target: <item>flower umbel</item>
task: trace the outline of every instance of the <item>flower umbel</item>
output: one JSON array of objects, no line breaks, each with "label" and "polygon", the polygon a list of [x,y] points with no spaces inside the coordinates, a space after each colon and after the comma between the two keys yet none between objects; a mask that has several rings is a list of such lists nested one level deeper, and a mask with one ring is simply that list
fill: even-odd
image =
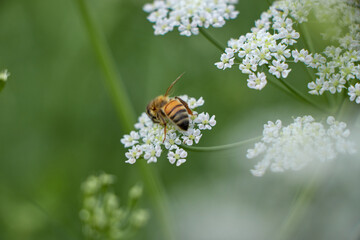
[{"label": "flower umbel", "polygon": [[[279,79],[287,78],[291,70],[288,63],[302,63],[309,67],[309,72],[314,71],[315,78],[309,81],[308,86],[310,94],[320,95],[327,91],[333,94],[347,89],[351,102],[358,98],[353,94],[360,79],[360,24],[360,8],[353,6],[349,0],[316,0],[312,1],[292,0],[279,0],[274,2],[267,11],[263,12],[249,33],[241,36],[237,39],[229,39],[227,48],[221,56],[220,61],[214,64],[220,69],[231,68],[235,63],[236,56],[240,60],[239,67],[243,74],[248,74],[248,87],[259,90],[263,89],[267,82],[265,71]],[[301,35],[295,27],[307,21],[311,12],[319,24],[329,24],[330,28],[324,28],[323,37],[332,41],[331,45],[327,46],[322,53],[310,52],[310,49],[296,49],[296,44]],[[306,35],[301,37],[306,41]],[[355,103],[360,103],[357,99]]]},{"label": "flower umbel", "polygon": [[296,117],[293,123],[287,126],[282,126],[282,122],[278,120],[274,123],[270,121],[264,125],[263,137],[261,141],[255,144],[254,149],[248,149],[247,158],[253,158],[262,155],[263,159],[255,165],[255,168],[251,171],[254,176],[262,176],[269,167],[274,172],[282,172],[290,169],[295,171],[303,168],[311,162],[318,161],[323,162],[335,159],[339,153],[356,153],[355,144],[347,139],[350,133],[344,122],[337,122],[331,115],[327,119],[327,126],[320,122],[315,122],[312,116]]},{"label": "flower umbel", "polygon": [[207,28],[210,26],[217,27],[221,27],[225,24],[225,20],[233,19],[236,18],[239,12],[235,10],[234,4],[236,4],[238,0],[156,0],[150,4],[146,4],[143,8],[144,11],[151,14],[146,18],[155,25],[153,25],[155,35],[163,35],[177,27],[181,35],[190,36],[199,34],[199,27]]},{"label": "flower umbel", "polygon": [[142,194],[142,188],[140,185],[136,185],[129,190],[129,205],[126,207],[119,206],[119,198],[109,189],[115,180],[114,176],[104,173],[97,176],[89,176],[86,181],[82,184],[83,200],[83,207],[79,214],[83,224],[83,231],[86,236],[92,239],[105,239],[118,240],[127,238],[133,234],[135,230],[145,225],[149,216],[148,212],[143,209],[136,209],[136,205]]},{"label": "flower umbel", "polygon": [[131,164],[135,163],[137,159],[141,158],[145,159],[148,163],[156,162],[163,152],[167,150],[167,157],[170,163],[179,166],[186,161],[187,153],[180,145],[183,144],[190,146],[196,144],[198,144],[202,136],[201,130],[211,130],[216,124],[215,115],[211,116],[207,113],[198,113],[194,111],[197,107],[203,106],[204,102],[203,98],[201,97],[197,99],[184,95],[179,97],[185,101],[193,112],[193,116],[189,116],[189,129],[186,131],[179,130],[175,125],[168,121],[165,142],[164,139],[164,127],[158,123],[153,123],[146,113],[142,113],[135,125],[137,131],[133,131],[128,135],[124,135],[120,142],[127,148],[131,147],[125,155],[127,159],[126,162]]}]

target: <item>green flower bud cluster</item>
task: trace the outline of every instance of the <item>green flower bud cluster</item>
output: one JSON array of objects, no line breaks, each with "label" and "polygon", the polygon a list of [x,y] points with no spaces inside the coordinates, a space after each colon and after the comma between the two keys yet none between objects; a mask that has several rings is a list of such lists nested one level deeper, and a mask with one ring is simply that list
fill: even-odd
[{"label": "green flower bud cluster", "polygon": [[80,218],[83,223],[83,231],[85,236],[89,239],[107,239],[112,240],[127,239],[131,236],[140,228],[146,224],[149,217],[148,211],[143,209],[137,209],[137,204],[142,195],[142,185],[136,185],[130,189],[129,194],[128,204],[126,207],[120,206],[118,197],[112,192],[111,187],[115,181],[115,176],[104,173],[99,174],[101,175],[93,176],[89,176],[86,181],[82,184],[83,202],[82,208],[79,214]]}]

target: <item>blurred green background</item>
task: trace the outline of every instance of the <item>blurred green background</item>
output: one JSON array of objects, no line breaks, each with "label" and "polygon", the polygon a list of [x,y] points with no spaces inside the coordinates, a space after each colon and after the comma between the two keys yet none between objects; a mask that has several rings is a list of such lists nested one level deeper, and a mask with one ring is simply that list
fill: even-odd
[{"label": "blurred green background", "polygon": [[[83,239],[78,213],[81,207],[80,185],[88,175],[103,171],[117,176],[116,191],[124,203],[130,186],[142,181],[135,166],[125,164],[125,150],[119,140],[126,132],[122,129],[105,85],[104,78],[87,35],[75,0],[0,0],[0,69],[8,69],[11,73],[8,83],[0,95],[0,239]],[[221,52],[209,43],[203,36],[183,37],[175,31],[162,36],[154,36],[152,26],[146,19],[147,14],[141,10],[146,1],[116,0],[87,0],[92,14],[106,37],[136,114],[140,115],[153,97],[163,93],[171,82],[182,72],[186,73],[176,87],[174,93],[198,97],[203,96],[205,100],[202,110],[216,115],[217,125],[212,131],[204,134],[200,145],[208,146],[225,144],[261,135],[263,124],[270,120],[282,119],[286,123],[292,122],[290,117],[316,113],[269,85],[261,92],[246,88],[246,77],[236,67],[227,71],[218,70],[213,64],[219,60]],[[261,178],[253,177],[249,171],[256,162],[245,157],[248,145],[242,148],[222,152],[208,153],[189,152],[188,162],[180,167],[172,166],[164,156],[155,164],[148,166],[158,173],[163,183],[170,202],[170,211],[177,239],[209,240],[216,239],[274,239],[287,215],[295,194],[309,176],[306,170],[298,173],[280,174],[269,173]],[[295,229],[292,239],[359,239],[360,223],[359,161],[345,160],[328,164],[308,210]],[[225,45],[228,39],[237,37],[248,32],[262,11],[269,7],[265,0],[242,1],[236,6],[240,13],[236,20],[227,21],[226,25],[219,29],[209,29],[209,33]],[[158,220],[145,190],[145,195],[139,205],[150,210],[151,218],[146,227],[136,235],[135,239],[163,239]],[[305,93],[307,81],[301,69],[294,68],[289,81]]]}]

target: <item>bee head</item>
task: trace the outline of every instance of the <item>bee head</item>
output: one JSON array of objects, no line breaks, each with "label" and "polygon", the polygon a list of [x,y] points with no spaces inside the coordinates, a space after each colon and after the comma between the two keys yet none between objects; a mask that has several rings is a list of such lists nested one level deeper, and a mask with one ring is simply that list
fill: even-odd
[{"label": "bee head", "polygon": [[160,122],[157,116],[160,109],[157,108],[155,104],[155,101],[154,100],[152,101],[147,105],[146,112],[149,117],[154,123],[158,123]]}]

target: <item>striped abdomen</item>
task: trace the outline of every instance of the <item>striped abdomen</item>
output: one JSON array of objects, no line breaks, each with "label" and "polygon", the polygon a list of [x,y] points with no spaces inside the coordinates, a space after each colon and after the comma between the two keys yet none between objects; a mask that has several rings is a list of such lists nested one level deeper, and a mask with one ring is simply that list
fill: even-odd
[{"label": "striped abdomen", "polygon": [[169,119],[176,125],[181,129],[185,131],[188,130],[189,124],[189,116],[185,107],[181,102],[176,99],[171,99],[164,107],[164,112]]}]

